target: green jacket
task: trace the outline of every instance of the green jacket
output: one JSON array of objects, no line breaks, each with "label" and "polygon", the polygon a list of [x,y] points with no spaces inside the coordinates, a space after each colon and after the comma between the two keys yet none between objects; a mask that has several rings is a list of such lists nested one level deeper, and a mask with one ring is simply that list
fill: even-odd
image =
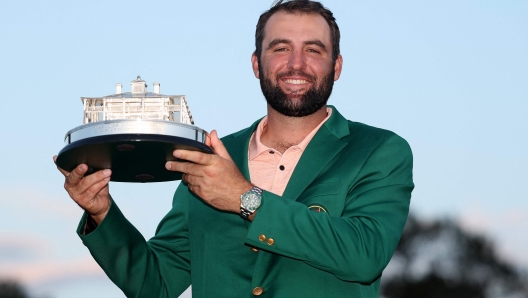
[{"label": "green jacket", "polygon": [[[206,204],[181,182],[174,196],[173,207],[160,223],[155,236],[148,241],[127,221],[114,202],[106,218],[94,231],[85,236],[81,236],[86,214],[79,225],[78,233],[93,256],[113,282],[129,297],[177,297],[192,283],[193,297],[255,297],[252,292],[257,286],[263,289],[261,297],[287,298],[298,297],[378,297],[381,274],[395,250],[407,218],[412,188],[412,155],[407,142],[392,132],[349,121],[342,117],[332,106],[334,112],[312,139],[298,163],[282,197],[264,191],[261,205],[253,222],[245,221],[238,215],[217,210]],[[252,126],[222,139],[231,156],[245,177],[249,179],[247,155],[250,136],[258,125],[258,120]]]}]

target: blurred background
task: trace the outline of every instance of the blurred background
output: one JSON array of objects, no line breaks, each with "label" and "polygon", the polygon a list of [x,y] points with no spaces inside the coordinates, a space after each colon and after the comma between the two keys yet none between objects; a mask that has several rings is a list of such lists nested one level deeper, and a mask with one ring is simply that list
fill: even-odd
[{"label": "blurred background", "polygon": [[[349,1],[327,0],[322,3],[333,11],[341,30],[341,48],[345,68],[330,100],[346,118],[395,131],[410,143],[415,157],[414,175],[416,187],[413,193],[410,219],[397,252],[384,273],[384,297],[527,297],[528,237],[523,236],[528,225],[528,116],[528,2],[520,0],[500,1]],[[122,83],[124,92],[130,91],[129,83],[140,74],[152,90],[153,82],[161,82],[161,94],[185,94],[197,126],[206,130],[217,129],[221,136],[240,130],[265,114],[266,103],[251,70],[250,57],[254,49],[254,29],[259,15],[270,7],[272,0],[194,1],[48,1],[21,0],[4,2],[0,11],[0,151],[2,171],[0,177],[0,297],[62,298],[71,297],[124,297],[121,291],[108,280],[74,232],[83,211],[64,192],[62,175],[55,168],[51,157],[62,150],[64,133],[83,123],[81,97],[114,95],[116,83]],[[111,193],[128,219],[148,238],[152,236],[159,221],[169,209],[177,182],[133,184],[111,182]]]}]

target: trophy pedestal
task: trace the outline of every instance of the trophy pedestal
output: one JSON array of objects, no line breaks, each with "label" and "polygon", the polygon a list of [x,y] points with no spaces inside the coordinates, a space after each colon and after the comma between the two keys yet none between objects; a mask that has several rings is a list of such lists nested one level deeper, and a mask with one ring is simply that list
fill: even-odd
[{"label": "trophy pedestal", "polygon": [[122,182],[157,182],[177,180],[181,179],[182,173],[169,171],[165,167],[165,162],[178,160],[173,156],[173,151],[177,149],[192,150],[208,153],[212,153],[212,149],[205,145],[206,132],[194,126],[180,123],[156,120],[113,120],[86,124],[78,127],[68,132],[65,137],[67,145],[61,150],[57,158],[57,165],[67,171],[71,171],[80,164],[87,164],[89,168],[87,175],[99,170],[106,169],[112,169],[111,181]]}]

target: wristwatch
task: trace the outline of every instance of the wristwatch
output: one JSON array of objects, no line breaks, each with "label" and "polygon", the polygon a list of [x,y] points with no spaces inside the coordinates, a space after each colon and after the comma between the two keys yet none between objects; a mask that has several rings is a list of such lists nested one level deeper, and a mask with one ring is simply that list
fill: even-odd
[{"label": "wristwatch", "polygon": [[241,211],[240,216],[245,219],[249,221],[249,217],[253,214],[261,204],[262,196],[262,190],[258,187],[254,186],[254,187],[245,193],[241,195],[241,205],[240,207]]}]

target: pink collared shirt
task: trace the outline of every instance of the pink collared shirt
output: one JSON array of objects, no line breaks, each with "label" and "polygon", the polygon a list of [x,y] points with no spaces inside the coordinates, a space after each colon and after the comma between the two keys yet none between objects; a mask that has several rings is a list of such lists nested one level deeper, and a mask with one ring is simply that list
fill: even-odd
[{"label": "pink collared shirt", "polygon": [[251,179],[251,183],[263,189],[271,192],[277,195],[282,196],[292,174],[302,154],[313,137],[320,128],[329,118],[332,112],[332,108],[327,108],[327,117],[315,128],[298,144],[290,147],[282,154],[275,149],[267,147],[260,141],[263,129],[267,126],[267,116],[262,119],[256,130],[251,137],[248,150],[248,165]]}]

